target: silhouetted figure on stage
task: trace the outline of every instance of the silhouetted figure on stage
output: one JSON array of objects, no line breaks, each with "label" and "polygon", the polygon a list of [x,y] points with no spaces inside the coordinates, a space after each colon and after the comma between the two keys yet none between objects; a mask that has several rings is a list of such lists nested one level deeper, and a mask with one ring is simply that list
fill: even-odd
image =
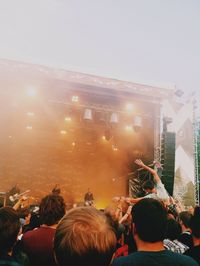
[{"label": "silhouetted figure on stage", "polygon": [[9,191],[7,195],[6,205],[13,206],[16,202],[18,199],[18,195],[19,195],[21,191],[20,190],[19,185],[18,183],[14,185]]},{"label": "silhouetted figure on stage", "polygon": [[58,195],[62,192],[61,191],[59,184],[56,184],[52,190],[52,194],[57,195]]},{"label": "silhouetted figure on stage", "polygon": [[9,191],[9,195],[13,195],[12,196],[16,194],[20,194],[20,191],[19,184],[15,184]]},{"label": "silhouetted figure on stage", "polygon": [[93,206],[94,202],[94,198],[92,193],[88,187],[88,192],[86,193],[84,197],[85,205],[86,206]]}]

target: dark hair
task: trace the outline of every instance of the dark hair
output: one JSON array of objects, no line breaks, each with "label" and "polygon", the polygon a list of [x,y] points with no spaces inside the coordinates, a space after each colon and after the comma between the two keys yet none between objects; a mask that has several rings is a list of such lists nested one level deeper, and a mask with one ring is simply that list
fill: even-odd
[{"label": "dark hair", "polygon": [[168,219],[167,222],[167,228],[165,238],[167,238],[173,241],[174,240],[178,238],[180,236],[181,232],[181,227],[179,223],[174,219]]},{"label": "dark hair", "polygon": [[136,232],[139,238],[144,241],[154,243],[154,242],[163,241],[165,235],[167,223],[167,214],[166,210],[161,202],[157,201],[157,200],[149,198],[146,198],[141,200],[133,206],[132,211],[132,217]]},{"label": "dark hair", "polygon": [[43,224],[50,226],[59,222],[60,219],[64,216],[66,207],[63,197],[59,195],[49,194],[51,195],[48,195],[41,200],[39,212],[40,218],[40,223]]},{"label": "dark hair", "polygon": [[181,220],[183,224],[186,228],[189,228],[190,226],[192,215],[190,212],[186,211],[183,211],[179,213],[179,220]]},{"label": "dark hair", "polygon": [[194,210],[194,214],[191,219],[191,226],[190,226],[192,231],[192,235],[197,238],[200,238],[200,206],[196,206]]},{"label": "dark hair", "polygon": [[54,241],[54,249],[58,265],[63,266],[68,265],[83,266],[81,265],[88,266],[94,265],[97,266],[106,266],[110,265],[111,260],[116,247],[116,237],[113,228],[109,223],[109,221],[105,214],[99,211],[92,207],[81,207],[70,210],[60,222],[56,230]]},{"label": "dark hair", "polygon": [[106,216],[110,225],[113,227],[113,231],[115,232],[117,240],[119,240],[122,236],[125,231],[125,226],[123,224],[119,224],[118,220],[117,219],[113,219],[115,218],[110,214],[111,213],[105,212],[104,213]]},{"label": "dark hair", "polygon": [[4,207],[0,208],[0,254],[6,255],[7,253],[11,251],[17,239],[17,236],[19,232],[20,228],[20,223],[19,218],[16,211],[11,207]]},{"label": "dark hair", "polygon": [[148,189],[152,190],[155,186],[155,184],[152,180],[148,180],[146,181],[142,184],[142,188],[145,190]]},{"label": "dark hair", "polygon": [[27,217],[30,213],[29,209],[27,208],[23,208],[25,209],[19,209],[21,210],[17,211],[19,218],[21,218],[25,219],[25,217]]}]

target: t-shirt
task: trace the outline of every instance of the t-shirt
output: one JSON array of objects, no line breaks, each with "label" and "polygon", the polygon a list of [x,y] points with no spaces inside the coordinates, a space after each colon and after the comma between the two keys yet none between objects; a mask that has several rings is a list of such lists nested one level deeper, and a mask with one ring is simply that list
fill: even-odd
[{"label": "t-shirt", "polygon": [[135,252],[128,256],[118,258],[113,260],[112,266],[198,266],[197,262],[195,261],[191,258],[177,253],[173,253],[173,252],[168,250],[165,250],[156,252],[141,251]]},{"label": "t-shirt", "polygon": [[13,257],[6,255],[4,256],[0,256],[0,265],[3,266],[22,266],[22,264],[20,264],[17,262],[16,261]]},{"label": "t-shirt", "polygon": [[29,231],[23,235],[22,242],[22,246],[23,250],[28,256],[30,260],[31,266],[54,266],[56,265],[53,254],[53,239],[55,234],[55,230],[54,228],[46,227],[41,227],[31,231]]},{"label": "t-shirt", "polygon": [[196,246],[195,246],[190,249],[184,253],[184,254],[189,256],[196,260],[200,266],[200,245]]},{"label": "t-shirt", "polygon": [[193,243],[193,239],[191,233],[187,231],[186,231],[182,233],[178,238],[179,241],[186,245],[190,248],[192,248],[194,246]]},{"label": "t-shirt", "polygon": [[162,200],[164,201],[169,200],[169,196],[165,188],[163,183],[160,180],[156,185],[155,187],[157,192],[155,193],[151,193],[143,197],[146,198],[152,198],[158,200]]}]

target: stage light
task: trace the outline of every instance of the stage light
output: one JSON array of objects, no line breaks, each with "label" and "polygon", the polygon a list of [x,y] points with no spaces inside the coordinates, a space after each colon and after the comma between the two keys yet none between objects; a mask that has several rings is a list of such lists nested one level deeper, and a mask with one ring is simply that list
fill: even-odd
[{"label": "stage light", "polygon": [[92,119],[92,110],[90,109],[85,109],[83,119],[86,120],[91,121]]},{"label": "stage light", "polygon": [[126,105],[126,109],[128,112],[132,112],[134,109],[134,105],[131,103],[127,103]]},{"label": "stage light", "polygon": [[136,116],[134,117],[133,128],[135,132],[138,132],[142,127],[142,118],[140,116]]},{"label": "stage light", "polygon": [[110,119],[110,123],[117,124],[119,122],[118,115],[118,114],[114,112],[113,114],[112,112]]},{"label": "stage light", "polygon": [[112,138],[112,134],[110,129],[108,128],[106,129],[105,130],[105,131],[104,135],[106,140],[108,141]]},{"label": "stage light", "polygon": [[27,125],[26,128],[28,130],[32,130],[32,126],[31,125]]},{"label": "stage light", "polygon": [[71,117],[66,117],[63,119],[67,122],[71,122],[72,118],[71,120]]},{"label": "stage light", "polygon": [[125,129],[127,132],[131,132],[133,129],[131,125],[127,125],[125,128]]},{"label": "stage light", "polygon": [[116,144],[113,144],[112,147],[113,151],[118,151],[118,148]]},{"label": "stage light", "polygon": [[27,112],[27,116],[33,117],[35,114],[32,112]]},{"label": "stage light", "polygon": [[35,87],[31,86],[30,85],[27,89],[26,94],[27,92],[27,96],[31,97],[35,97],[37,93],[37,91]]},{"label": "stage light", "polygon": [[75,95],[73,95],[72,98],[72,102],[78,102],[79,101],[79,97]]},{"label": "stage light", "polygon": [[106,140],[106,136],[104,136],[106,135],[102,136],[102,140],[105,141]]},{"label": "stage light", "polygon": [[72,142],[72,146],[76,146],[76,143],[74,142]]},{"label": "stage light", "polygon": [[66,135],[67,133],[67,131],[65,130],[60,130],[60,134],[62,135]]}]

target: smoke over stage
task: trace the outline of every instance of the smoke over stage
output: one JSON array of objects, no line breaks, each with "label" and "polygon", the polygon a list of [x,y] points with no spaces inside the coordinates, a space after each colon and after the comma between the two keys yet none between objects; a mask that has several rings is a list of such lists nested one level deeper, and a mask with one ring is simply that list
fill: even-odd
[{"label": "smoke over stage", "polygon": [[40,198],[45,194],[50,193],[55,184],[59,183],[62,193],[67,203],[82,202],[85,193],[89,187],[94,195],[97,206],[104,206],[114,195],[125,195],[129,194],[128,187],[129,173],[135,170],[133,162],[137,157],[142,158],[148,165],[159,155],[160,139],[160,103],[165,98],[169,98],[171,94],[169,90],[138,84],[109,79],[61,70],[56,70],[45,67],[5,60],[0,61],[1,104],[0,123],[1,123],[0,154],[0,169],[1,191],[7,191],[17,182],[23,190],[30,189],[33,197]]}]

